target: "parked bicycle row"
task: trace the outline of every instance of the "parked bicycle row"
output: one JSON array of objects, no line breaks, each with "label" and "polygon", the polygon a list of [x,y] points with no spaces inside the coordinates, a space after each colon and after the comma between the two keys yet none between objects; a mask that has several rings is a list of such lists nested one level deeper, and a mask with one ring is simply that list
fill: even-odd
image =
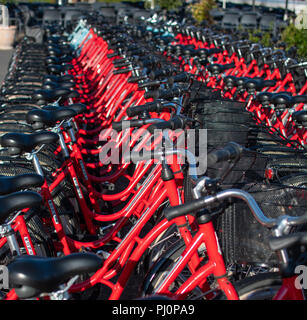
[{"label": "parked bicycle row", "polygon": [[[305,265],[306,225],[306,164],[305,155],[306,131],[306,80],[298,70],[306,65],[294,63],[282,52],[273,52],[245,41],[235,41],[230,37],[208,29],[202,30],[187,26],[182,28],[150,19],[134,25],[118,24],[92,13],[77,23],[71,34],[54,25],[46,28],[46,40],[42,45],[27,37],[17,45],[2,90],[2,105],[0,117],[1,143],[0,184],[1,264],[8,266],[9,286],[1,291],[3,299],[121,299],[135,271],[140,279],[140,290],[129,294],[133,298],[166,297],[170,299],[304,299],[304,288],[297,287],[296,266]],[[288,63],[282,69],[278,64],[284,61]]]}]

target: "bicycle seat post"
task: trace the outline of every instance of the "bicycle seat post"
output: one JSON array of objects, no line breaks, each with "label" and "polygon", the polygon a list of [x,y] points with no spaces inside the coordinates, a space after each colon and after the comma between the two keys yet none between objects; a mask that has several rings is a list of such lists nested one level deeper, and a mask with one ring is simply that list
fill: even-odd
[{"label": "bicycle seat post", "polygon": [[15,232],[9,223],[1,225],[0,226],[0,236],[2,237],[6,237],[7,241],[7,243],[13,256],[20,256],[21,254],[20,249]]},{"label": "bicycle seat post", "polygon": [[66,145],[64,137],[62,132],[60,126],[58,126],[54,129],[54,133],[55,132],[58,134],[59,138],[59,142],[61,149],[63,155],[65,159],[68,159],[70,155],[69,152],[69,151]]},{"label": "bicycle seat post", "polygon": [[[73,126],[73,122],[71,119],[67,121],[64,124],[64,129],[67,130],[68,133],[70,137],[72,143],[77,143],[77,141],[75,133]],[[66,144],[65,145],[66,147]]]},{"label": "bicycle seat post", "polygon": [[38,158],[35,151],[32,152],[27,154],[25,154],[27,160],[31,160],[34,167],[36,173],[43,177],[44,177],[44,173],[41,166]]},{"label": "bicycle seat post", "polygon": [[[69,300],[71,297],[70,293],[68,291],[69,287],[63,284],[59,286],[59,291],[53,292],[49,295],[51,301],[52,300]],[[72,279],[74,279],[78,278],[78,276],[77,276]]]}]

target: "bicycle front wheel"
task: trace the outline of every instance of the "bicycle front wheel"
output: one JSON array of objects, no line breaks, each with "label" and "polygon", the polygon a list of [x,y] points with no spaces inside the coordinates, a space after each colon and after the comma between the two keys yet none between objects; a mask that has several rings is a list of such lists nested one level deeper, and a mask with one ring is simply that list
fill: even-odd
[{"label": "bicycle front wheel", "polygon": [[[238,281],[233,284],[238,294],[240,300],[272,300],[282,285],[282,280],[280,274],[276,272],[269,272],[267,273],[261,273]],[[226,300],[226,295],[221,295],[216,299],[221,300]]]}]

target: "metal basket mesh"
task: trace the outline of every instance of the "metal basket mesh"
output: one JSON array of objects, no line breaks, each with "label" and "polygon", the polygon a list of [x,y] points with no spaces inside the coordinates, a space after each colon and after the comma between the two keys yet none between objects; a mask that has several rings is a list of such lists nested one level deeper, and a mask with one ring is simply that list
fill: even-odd
[{"label": "metal basket mesh", "polygon": [[[234,200],[229,203],[226,208],[224,213],[217,218],[216,225],[218,235],[224,256],[227,264],[236,263],[278,265],[278,261],[276,253],[271,250],[268,245],[268,238],[271,234],[270,230],[258,223],[253,216],[248,206],[242,200]],[[307,188],[301,187],[294,187],[283,184],[276,183],[272,184],[260,183],[253,183],[244,185],[243,190],[248,192],[253,196],[265,215],[271,218],[275,218],[282,215],[299,216],[303,214],[307,211]]]}]

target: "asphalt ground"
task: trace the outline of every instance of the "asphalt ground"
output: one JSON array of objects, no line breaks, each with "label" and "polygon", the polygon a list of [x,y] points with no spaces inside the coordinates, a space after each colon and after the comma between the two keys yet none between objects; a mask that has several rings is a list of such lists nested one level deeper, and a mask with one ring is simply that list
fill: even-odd
[{"label": "asphalt ground", "polygon": [[8,69],[9,62],[13,52],[13,50],[0,50],[0,86],[2,86],[2,83],[7,73]]}]

